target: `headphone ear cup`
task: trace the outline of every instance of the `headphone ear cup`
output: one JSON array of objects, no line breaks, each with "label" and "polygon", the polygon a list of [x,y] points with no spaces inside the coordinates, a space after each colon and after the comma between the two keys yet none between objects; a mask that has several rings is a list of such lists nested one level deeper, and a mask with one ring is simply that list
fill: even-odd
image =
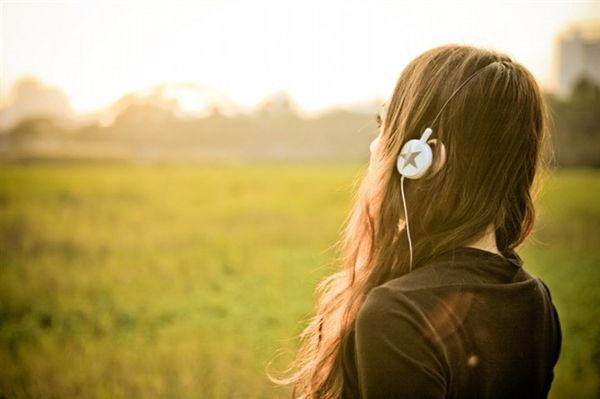
[{"label": "headphone ear cup", "polygon": [[433,161],[425,177],[428,178],[433,176],[437,174],[445,165],[446,159],[447,159],[446,148],[444,144],[441,140],[437,139],[432,139],[427,143],[432,147],[433,155]]},{"label": "headphone ear cup", "polygon": [[417,139],[412,139],[404,144],[397,159],[396,167],[400,174],[410,179],[417,179],[423,176],[431,166],[433,158],[433,153],[431,147],[427,143]]}]

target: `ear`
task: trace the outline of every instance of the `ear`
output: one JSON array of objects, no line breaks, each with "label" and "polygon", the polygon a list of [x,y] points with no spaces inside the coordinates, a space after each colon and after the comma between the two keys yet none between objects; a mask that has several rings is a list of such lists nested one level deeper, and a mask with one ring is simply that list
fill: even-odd
[{"label": "ear", "polygon": [[437,139],[432,139],[427,142],[432,147],[433,157],[433,162],[430,169],[426,174],[427,178],[433,177],[435,175],[440,171],[445,164],[446,160],[446,150],[445,146],[441,140]]}]

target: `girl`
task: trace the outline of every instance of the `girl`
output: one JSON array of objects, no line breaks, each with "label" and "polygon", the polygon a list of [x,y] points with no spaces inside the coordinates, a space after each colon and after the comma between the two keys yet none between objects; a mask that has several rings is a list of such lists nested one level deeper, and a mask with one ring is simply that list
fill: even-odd
[{"label": "girl", "polygon": [[340,245],[344,269],[324,279],[317,288],[320,295],[315,314],[301,336],[301,344],[291,377],[284,379],[269,378],[280,384],[294,384],[293,395],[303,398],[535,398],[548,396],[561,346],[560,323],[547,286],[524,269],[522,260],[515,250],[529,236],[535,220],[531,190],[540,167],[542,149],[547,133],[548,116],[539,86],[530,71],[503,53],[462,45],[444,45],[422,53],[403,70],[383,114],[378,137],[372,142],[369,168],[359,190]]}]

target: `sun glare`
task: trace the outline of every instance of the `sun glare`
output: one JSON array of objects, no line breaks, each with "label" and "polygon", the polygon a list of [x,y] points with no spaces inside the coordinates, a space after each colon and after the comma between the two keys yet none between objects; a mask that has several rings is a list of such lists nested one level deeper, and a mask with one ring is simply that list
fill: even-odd
[{"label": "sun glare", "polygon": [[[65,92],[75,112],[92,112],[107,106],[129,92],[142,92],[158,85],[169,85],[187,82],[214,88],[223,102],[243,107],[252,107],[273,93],[284,91],[294,98],[301,110],[311,112],[339,104],[387,97],[402,67],[419,53],[436,45],[452,42],[494,47],[513,55],[533,71],[544,86],[550,86],[551,78],[554,36],[574,20],[600,17],[600,3],[513,3],[491,4],[485,1],[452,3],[436,2],[321,2],[295,3],[259,1],[249,2],[232,1],[175,3],[138,2],[0,2],[1,33],[0,82],[0,102],[8,101],[11,87],[22,76],[31,75]],[[192,112],[207,108],[214,96],[195,90],[178,90],[175,96],[182,109]]]}]

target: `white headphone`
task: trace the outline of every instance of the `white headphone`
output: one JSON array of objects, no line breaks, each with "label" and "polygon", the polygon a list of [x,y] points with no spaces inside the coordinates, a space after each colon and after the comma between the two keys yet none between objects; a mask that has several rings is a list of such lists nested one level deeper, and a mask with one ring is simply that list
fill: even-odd
[{"label": "white headphone", "polygon": [[428,127],[422,134],[420,139],[412,139],[404,144],[397,158],[396,167],[399,172],[402,176],[401,181],[401,191],[405,216],[405,222],[409,247],[409,272],[412,271],[413,255],[413,251],[408,218],[408,214],[406,202],[406,197],[404,191],[404,181],[405,177],[411,179],[418,179],[424,175],[431,166],[433,158],[433,153],[431,148],[427,142],[432,133],[432,129]]},{"label": "white headphone", "polygon": [[412,139],[405,143],[397,159],[396,167],[400,174],[405,177],[411,179],[418,179],[424,175],[432,164],[433,155],[432,150],[427,141],[432,133],[432,129],[428,127],[422,134],[420,139]]},{"label": "white headphone", "polygon": [[[419,179],[424,175],[432,165],[433,157],[433,152],[430,146],[427,142],[433,131],[429,126],[423,132],[420,139],[411,139],[404,144],[397,158],[396,164],[396,168],[402,177],[401,180],[401,191],[404,209],[405,218],[405,222],[409,247],[409,272],[412,271],[413,255],[412,241],[411,240],[405,194],[404,191],[404,179]],[[494,61],[474,73],[469,77],[449,96],[432,122],[431,126],[433,126],[446,106],[456,93],[473,78],[488,67],[497,63],[502,63],[502,61]]]}]

